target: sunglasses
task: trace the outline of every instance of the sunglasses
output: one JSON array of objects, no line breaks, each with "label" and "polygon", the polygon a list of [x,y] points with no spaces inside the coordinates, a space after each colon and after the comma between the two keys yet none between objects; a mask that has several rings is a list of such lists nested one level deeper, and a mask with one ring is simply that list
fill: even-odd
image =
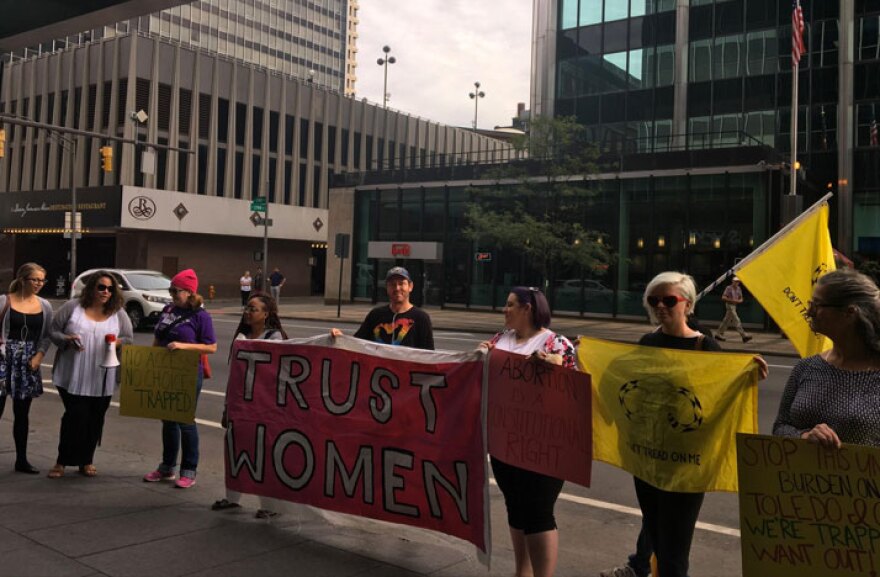
[{"label": "sunglasses", "polygon": [[661,297],[652,295],[646,298],[648,304],[653,308],[657,308],[662,303],[664,307],[669,309],[675,307],[680,302],[689,300],[680,296],[669,295]]},{"label": "sunglasses", "polygon": [[112,286],[114,285],[107,285],[99,283],[96,286],[96,290],[99,292],[112,292],[114,287]]}]

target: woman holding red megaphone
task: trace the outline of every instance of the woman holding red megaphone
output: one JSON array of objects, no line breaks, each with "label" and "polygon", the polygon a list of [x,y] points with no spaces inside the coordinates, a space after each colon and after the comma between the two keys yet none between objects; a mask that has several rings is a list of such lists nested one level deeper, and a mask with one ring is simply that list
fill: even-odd
[{"label": "woman holding red megaphone", "polygon": [[[133,342],[133,329],[127,313],[122,309],[123,299],[117,278],[105,271],[98,271],[88,277],[79,299],[66,302],[54,316],[49,337],[59,348],[53,369],[53,383],[58,390],[65,408],[60,427],[58,455],[55,466],[48,473],[49,479],[63,477],[65,466],[78,466],[81,474],[92,478],[98,473],[93,463],[96,447],[102,436],[105,415],[116,387],[118,363],[114,348]],[[108,347],[112,347],[113,359],[108,353]]]}]

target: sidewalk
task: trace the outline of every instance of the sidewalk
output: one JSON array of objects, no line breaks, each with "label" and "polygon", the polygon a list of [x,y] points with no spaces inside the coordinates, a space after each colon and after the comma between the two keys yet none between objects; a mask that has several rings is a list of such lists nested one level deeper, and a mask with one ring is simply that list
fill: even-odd
[{"label": "sidewalk", "polygon": [[[630,322],[607,319],[592,319],[575,317],[555,316],[552,323],[552,329],[571,338],[586,336],[633,343],[638,342],[640,337],[652,329],[647,322]],[[424,308],[431,316],[435,332],[456,332],[493,334],[503,327],[503,313],[470,309],[441,309],[437,307]],[[750,332],[754,339],[745,345],[733,330],[725,334],[728,339],[721,344],[723,349],[728,351],[747,352],[796,357],[796,352],[790,342],[778,333]],[[325,305],[322,297],[283,297],[278,313],[282,319],[323,321],[331,322],[337,319],[337,305]],[[338,322],[359,325],[373,305],[364,303],[347,303],[342,305]],[[239,301],[231,299],[217,299],[207,303],[208,311],[217,314],[239,314],[241,309]],[[708,327],[713,329],[718,325],[708,321]]]},{"label": "sidewalk", "polygon": [[[318,515],[291,505],[277,519],[255,520],[256,499],[245,495],[242,508],[220,512],[210,510],[211,503],[224,495],[223,460],[223,432],[215,423],[203,422],[198,486],[189,490],[176,490],[166,483],[142,483],[141,476],[155,465],[160,435],[158,422],[120,417],[115,407],[108,412],[103,443],[97,454],[98,477],[88,479],[69,467],[63,479],[49,480],[44,475],[56,456],[58,424],[64,407],[49,385],[46,394],[35,402],[31,412],[29,459],[43,471],[38,476],[13,473],[12,409],[7,407],[0,429],[0,577],[174,577],[178,576],[217,577],[249,576],[282,577],[506,577],[513,573],[513,556],[505,525],[504,505],[496,487],[490,487],[493,553],[491,570],[477,562],[473,548],[439,535],[376,522],[330,523]],[[556,509],[561,529],[558,577],[589,577],[620,562],[638,533],[638,517],[610,509],[588,507],[561,500]],[[733,577],[741,574],[737,537],[699,530],[691,553],[694,574]],[[646,325],[584,319],[557,319],[556,328],[569,335],[586,334],[633,341],[645,332]],[[438,331],[493,332],[501,323],[501,314],[470,311],[443,311],[430,309]],[[282,304],[284,318],[328,321],[336,318],[336,308],[313,299]],[[359,323],[369,308],[367,304],[343,306],[341,322]],[[239,314],[237,301],[210,302],[208,309],[217,314]],[[778,337],[757,334],[753,342],[767,353]]]}]

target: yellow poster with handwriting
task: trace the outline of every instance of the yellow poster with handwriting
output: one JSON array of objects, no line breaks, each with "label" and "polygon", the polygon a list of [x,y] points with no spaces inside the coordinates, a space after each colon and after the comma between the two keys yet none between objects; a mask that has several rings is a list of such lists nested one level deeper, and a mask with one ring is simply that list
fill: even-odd
[{"label": "yellow poster with handwriting", "polygon": [[192,424],[195,420],[196,390],[198,376],[199,352],[178,350],[173,351],[160,347],[129,345],[122,348],[120,398],[120,415],[166,420]]},{"label": "yellow poster with handwriting", "polygon": [[754,435],[737,435],[737,445],[740,494],[741,541],[744,577],[827,577],[876,576],[880,567],[880,448],[844,444],[841,449],[828,449],[800,439]]},{"label": "yellow poster with handwriting", "polygon": [[581,337],[577,349],[579,365],[591,375],[593,395],[593,458],[624,469],[653,486],[669,491],[690,492],[737,491],[735,436],[737,432],[757,432],[757,368],[752,355],[682,350],[641,346]]}]

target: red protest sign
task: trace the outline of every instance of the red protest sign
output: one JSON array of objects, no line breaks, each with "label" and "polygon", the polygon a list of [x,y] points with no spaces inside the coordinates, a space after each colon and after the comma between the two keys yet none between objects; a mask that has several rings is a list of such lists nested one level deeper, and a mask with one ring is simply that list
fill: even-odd
[{"label": "red protest sign", "polygon": [[487,552],[486,465],[481,419],[483,358],[474,353],[442,353],[371,344],[359,345],[356,339],[340,337],[350,351],[328,346],[260,341],[237,341],[233,350],[227,394],[226,483],[230,489],[315,506],[325,509],[440,531],[466,540]]},{"label": "red protest sign", "polygon": [[495,349],[489,357],[488,394],[488,442],[490,454],[508,464],[577,483],[586,487],[590,486],[592,454],[591,389],[589,374],[578,372],[531,358]]}]

